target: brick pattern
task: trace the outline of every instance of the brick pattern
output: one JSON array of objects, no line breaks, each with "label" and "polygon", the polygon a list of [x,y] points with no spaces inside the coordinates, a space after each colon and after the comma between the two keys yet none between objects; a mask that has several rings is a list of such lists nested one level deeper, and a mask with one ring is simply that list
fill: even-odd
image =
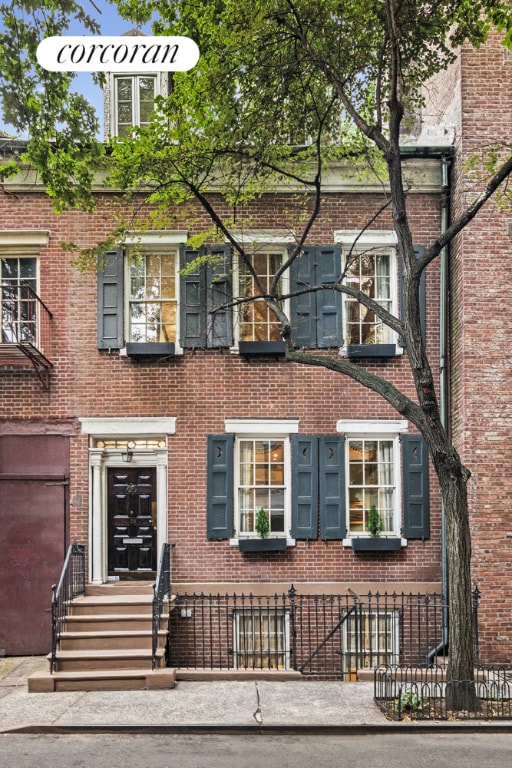
[{"label": "brick pattern", "polygon": [[[512,552],[510,498],[512,487],[512,461],[509,450],[512,407],[510,376],[510,338],[512,330],[510,266],[512,254],[512,243],[509,231],[510,211],[500,208],[493,199],[458,238],[451,260],[453,354],[452,369],[452,408],[454,437],[463,460],[473,473],[469,483],[469,499],[473,544],[472,575],[482,594],[480,610],[480,639],[482,660],[511,663],[512,659],[512,589],[510,575]],[[493,36],[487,45],[479,51],[464,49],[459,61],[460,73],[458,91],[461,107],[461,129],[458,136],[456,166],[454,176],[454,212],[455,216],[472,199],[478,186],[464,170],[463,163],[474,153],[480,155],[490,144],[502,140],[508,143],[512,127],[512,53],[504,49],[497,36]]]},{"label": "brick pattern", "polygon": [[[397,414],[375,394],[340,375],[325,370],[273,361],[247,361],[226,351],[185,351],[184,355],[162,363],[134,362],[116,352],[98,351],[96,344],[96,274],[77,272],[59,244],[75,240],[82,246],[91,246],[107,235],[114,222],[115,198],[104,196],[95,215],[74,211],[55,216],[49,200],[35,191],[22,196],[3,196],[3,228],[51,229],[50,243],[40,256],[40,295],[53,313],[53,368],[49,391],[45,391],[31,371],[0,369],[0,419],[49,419],[91,416],[177,416],[177,433],[169,437],[169,540],[178,544],[173,551],[173,579],[177,582],[380,582],[431,582],[440,580],[440,505],[435,480],[431,478],[431,539],[412,542],[398,554],[357,556],[338,542],[302,541],[284,554],[244,556],[227,542],[206,540],[206,436],[224,431],[224,418],[299,418],[302,434],[334,434],[338,418],[397,418]],[[382,196],[367,194],[326,194],[322,216],[311,232],[310,243],[332,243],[334,229],[359,229],[382,204]],[[87,542],[89,501],[87,437],[80,434],[71,439],[70,540]],[[289,227],[291,221],[303,211],[303,202],[281,195],[265,198],[237,213],[239,225],[265,229]],[[439,199],[433,194],[414,194],[409,201],[415,242],[426,245],[438,235],[440,215]],[[436,264],[429,269],[427,317],[428,343],[435,369],[437,359],[439,278]],[[369,363],[370,369],[384,373],[398,386],[414,397],[406,356],[381,363]],[[174,213],[171,228],[199,231],[210,224],[204,214],[195,210],[192,217],[186,207]],[[380,230],[393,226],[387,212],[373,225]]]}]

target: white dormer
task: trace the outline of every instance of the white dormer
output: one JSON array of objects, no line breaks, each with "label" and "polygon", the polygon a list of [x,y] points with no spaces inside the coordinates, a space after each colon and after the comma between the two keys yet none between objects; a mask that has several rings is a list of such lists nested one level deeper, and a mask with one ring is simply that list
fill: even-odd
[{"label": "white dormer", "polygon": [[[104,111],[105,139],[114,136],[129,136],[132,126],[143,126],[148,124],[150,116],[154,108],[155,98],[160,95],[167,96],[169,92],[169,72],[150,73],[146,72],[136,73],[132,72],[124,73],[107,73],[104,88]],[[132,30],[123,36],[145,36],[139,30]]]}]

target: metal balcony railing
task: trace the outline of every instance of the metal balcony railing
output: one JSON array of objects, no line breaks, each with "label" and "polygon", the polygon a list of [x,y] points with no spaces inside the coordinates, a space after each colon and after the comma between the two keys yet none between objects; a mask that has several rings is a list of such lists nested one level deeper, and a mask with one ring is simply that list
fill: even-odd
[{"label": "metal balcony railing", "polygon": [[0,283],[1,319],[0,365],[7,366],[32,364],[46,389],[49,384],[49,372],[52,366],[51,359],[51,328],[52,314],[40,298],[30,286],[5,283]]}]

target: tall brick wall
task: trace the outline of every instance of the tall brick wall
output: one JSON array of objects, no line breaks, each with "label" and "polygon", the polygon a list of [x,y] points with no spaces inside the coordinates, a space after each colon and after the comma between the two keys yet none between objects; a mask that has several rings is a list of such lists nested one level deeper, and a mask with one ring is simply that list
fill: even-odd
[{"label": "tall brick wall", "polygon": [[[511,272],[512,242],[510,234],[511,212],[506,209],[499,209],[493,200],[459,236],[451,257],[452,335],[452,411],[454,438],[464,461],[473,473],[468,486],[473,546],[472,575],[482,593],[480,631],[482,655],[486,660],[512,662],[512,514],[509,501],[512,489],[512,457],[509,451],[512,419],[511,363],[512,319],[511,309],[512,299]],[[510,142],[512,127],[512,53],[504,49],[497,37],[492,37],[488,44],[478,51],[464,49],[460,58],[460,85],[461,125],[457,140],[457,161],[453,178],[453,212],[456,216],[472,199],[481,184],[465,171],[464,164],[472,154],[480,155],[495,141]]]}]

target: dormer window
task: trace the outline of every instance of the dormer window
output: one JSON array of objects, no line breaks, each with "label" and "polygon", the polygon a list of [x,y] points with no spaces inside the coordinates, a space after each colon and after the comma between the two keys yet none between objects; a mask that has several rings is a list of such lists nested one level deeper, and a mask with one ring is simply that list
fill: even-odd
[{"label": "dormer window", "polygon": [[157,75],[130,75],[124,74],[114,77],[114,134],[120,137],[129,137],[133,126],[143,127],[149,124],[149,120],[154,108],[154,104],[157,93]]}]

